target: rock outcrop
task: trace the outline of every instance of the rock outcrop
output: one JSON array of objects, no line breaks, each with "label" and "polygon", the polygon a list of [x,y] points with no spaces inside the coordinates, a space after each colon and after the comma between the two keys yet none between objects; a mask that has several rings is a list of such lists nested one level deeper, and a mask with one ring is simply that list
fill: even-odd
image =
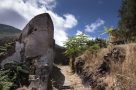
[{"label": "rock outcrop", "polygon": [[22,49],[21,56],[22,59],[21,60],[30,66],[30,78],[31,82],[30,87],[39,90],[46,90],[48,81],[48,77],[50,72],[52,68],[54,58],[53,54],[54,40],[53,38],[54,32],[53,24],[51,19],[49,15],[50,14],[44,13],[46,14],[42,14],[35,17],[28,23],[21,34],[19,38],[19,42],[24,44],[24,48]]},{"label": "rock outcrop", "polygon": [[[115,89],[114,85],[115,83],[116,82],[109,83],[109,82],[108,78],[109,79],[114,72],[113,71],[114,68],[112,68],[116,65],[122,65],[122,64],[124,61],[126,57],[126,50],[122,47],[116,46],[118,47],[111,48],[113,49],[106,51],[108,50],[101,50],[97,53],[96,54],[91,56],[91,53],[87,52],[84,54],[76,58],[75,63],[76,72],[81,78],[83,82],[83,84],[87,85],[88,86],[92,86],[90,87],[94,90],[110,90],[114,88]],[[106,81],[107,79],[108,81]]]},{"label": "rock outcrop", "polygon": [[20,62],[22,62],[26,64],[30,67],[30,76],[29,74],[30,85],[29,87],[33,90],[47,90],[48,77],[50,72],[51,72],[53,64],[54,58],[54,42],[55,44],[53,37],[54,39],[54,30],[53,23],[51,19],[51,18],[48,13],[43,13],[45,14],[41,14],[33,18],[26,26],[23,30],[16,42],[16,51],[10,58],[6,59],[6,62],[4,59],[1,65],[3,65],[8,62],[8,61],[12,62],[10,61],[14,62],[14,60]]}]

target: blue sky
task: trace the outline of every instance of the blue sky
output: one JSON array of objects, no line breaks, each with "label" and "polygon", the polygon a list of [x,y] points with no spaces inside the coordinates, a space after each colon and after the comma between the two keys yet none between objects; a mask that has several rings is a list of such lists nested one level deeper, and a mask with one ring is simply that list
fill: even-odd
[{"label": "blue sky", "polygon": [[[54,37],[56,41],[56,43],[62,46],[63,46],[63,42],[67,40],[68,36],[71,36],[84,31],[90,38],[95,38],[99,36],[100,34],[104,32],[104,26],[109,27],[117,27],[118,19],[119,21],[118,15],[118,11],[120,7],[121,3],[121,0],[6,0],[2,1],[2,0],[0,2],[0,23],[7,24],[23,30],[24,26],[28,23],[30,19],[37,15],[41,13],[45,13],[46,12],[50,14],[54,24]],[[106,35],[104,35],[99,37],[103,38],[105,38],[108,36]]]},{"label": "blue sky", "polygon": [[[118,16],[118,11],[120,7],[121,3],[121,0],[58,0],[58,2],[57,7],[53,10],[56,12],[60,14],[61,15],[63,15],[65,13],[70,13],[74,14],[76,18],[77,18],[79,23],[78,24],[76,27],[71,30],[70,30],[67,32],[71,34],[69,35],[73,35],[78,30],[82,30],[80,31],[84,30],[86,25],[89,25],[93,23],[99,19],[100,19],[104,20],[104,24],[103,24],[97,28],[94,32],[89,32],[87,33],[91,35],[92,36],[97,36],[103,32],[103,28],[104,26],[109,27],[117,27],[118,19],[119,19]],[[105,38],[105,34],[104,36],[101,37]]]}]

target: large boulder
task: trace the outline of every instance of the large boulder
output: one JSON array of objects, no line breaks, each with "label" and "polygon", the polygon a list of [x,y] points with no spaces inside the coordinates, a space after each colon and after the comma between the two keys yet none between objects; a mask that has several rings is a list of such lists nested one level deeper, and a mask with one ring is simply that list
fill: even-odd
[{"label": "large boulder", "polygon": [[54,30],[53,23],[49,14],[48,13],[44,13],[39,15],[38,15],[33,18],[26,26],[23,30],[19,37],[18,38],[16,42],[16,51],[11,57],[7,57],[9,58],[5,60],[7,61],[3,60],[2,65],[3,65],[7,62],[10,61],[14,62],[14,60],[26,64],[30,67],[30,76],[29,74],[30,85],[29,87],[33,90],[47,90],[48,78],[50,73],[52,69],[54,58],[54,42],[55,44],[53,37],[54,39]]},{"label": "large boulder", "polygon": [[54,47],[54,41],[53,37],[54,33],[54,29],[52,21],[50,15],[46,13],[42,14],[41,14],[33,18],[26,26],[23,30],[23,31],[20,36],[18,41],[24,44],[24,48],[23,48],[21,53],[22,61],[29,65],[30,67],[30,79],[31,81],[30,88],[34,88],[40,90],[46,90],[47,88],[48,78],[49,74],[51,71],[53,65],[54,57],[53,51]]},{"label": "large boulder", "polygon": [[50,14],[44,13],[46,14],[42,14],[35,17],[29,22],[23,30],[22,35],[21,33],[20,39],[21,43],[24,43],[25,45],[25,54],[26,58],[39,56],[40,55],[44,55],[49,52],[47,52],[47,49],[52,48],[53,48],[54,44],[53,35],[54,35],[53,24],[51,19],[49,15]]}]

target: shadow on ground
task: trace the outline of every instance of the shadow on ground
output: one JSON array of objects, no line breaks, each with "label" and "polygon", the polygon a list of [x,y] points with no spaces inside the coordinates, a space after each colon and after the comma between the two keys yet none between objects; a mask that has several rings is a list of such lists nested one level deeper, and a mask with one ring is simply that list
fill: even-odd
[{"label": "shadow on ground", "polygon": [[65,77],[61,72],[60,68],[58,68],[58,67],[54,65],[53,68],[53,70],[51,74],[50,75],[49,85],[47,86],[49,86],[48,89],[49,90],[54,90],[54,88],[59,90],[63,90],[60,88],[62,88],[65,81]]}]

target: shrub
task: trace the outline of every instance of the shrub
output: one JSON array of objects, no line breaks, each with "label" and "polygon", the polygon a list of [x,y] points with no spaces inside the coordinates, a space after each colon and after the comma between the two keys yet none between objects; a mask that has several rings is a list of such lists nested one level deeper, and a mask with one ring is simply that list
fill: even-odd
[{"label": "shrub", "polygon": [[77,35],[69,38],[64,44],[65,48],[66,46],[66,52],[65,50],[64,54],[70,57],[70,65],[73,72],[74,74],[75,70],[74,64],[75,60],[76,55],[77,56],[87,49],[88,45],[89,38],[84,34],[83,33],[78,35]]},{"label": "shrub", "polygon": [[90,46],[89,50],[92,54],[96,54],[99,49],[100,49],[100,45],[99,44],[95,44],[91,46]]},{"label": "shrub", "polygon": [[86,50],[88,41],[89,41],[89,38],[84,34],[80,34],[69,38],[64,44],[64,45],[66,48],[65,55],[72,57],[74,56],[75,57],[76,56],[85,50]]},{"label": "shrub", "polygon": [[29,74],[27,66],[23,64],[13,63],[8,63],[4,65],[4,69],[0,70],[0,90],[14,90],[18,87],[23,85],[21,84],[26,84],[24,83],[28,82],[28,74]]}]

